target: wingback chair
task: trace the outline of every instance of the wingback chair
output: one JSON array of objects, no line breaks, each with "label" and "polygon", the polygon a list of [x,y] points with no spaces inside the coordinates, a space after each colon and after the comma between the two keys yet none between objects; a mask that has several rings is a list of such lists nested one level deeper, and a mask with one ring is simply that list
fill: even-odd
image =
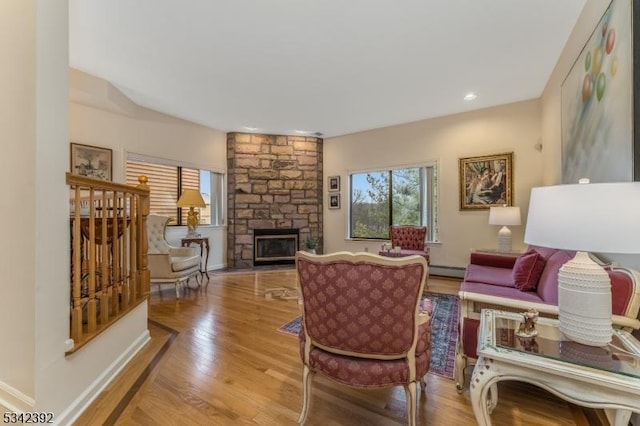
[{"label": "wingback chair", "polygon": [[[425,243],[427,232],[427,227],[423,226],[405,225],[392,225],[389,229],[390,238],[392,247],[400,247],[401,249],[399,256],[419,255],[425,258],[428,266],[430,263],[430,257],[429,248]],[[381,252],[378,254],[385,256],[389,255],[391,253]]]},{"label": "wingback chair", "polygon": [[169,245],[165,238],[165,230],[170,218],[165,216],[150,214],[147,219],[148,260],[151,284],[174,283],[176,292],[176,298],[180,298],[180,284],[187,283],[190,278],[195,276],[197,283],[200,269],[201,258],[193,247],[174,247]]},{"label": "wingback chair", "polygon": [[421,383],[423,393],[426,388],[424,377],[430,367],[431,345],[431,312],[421,312],[421,297],[426,281],[428,267],[423,257],[415,256],[388,258],[366,253],[339,252],[325,255],[297,252],[296,266],[302,302],[303,319],[299,337],[301,357],[303,362],[303,406],[298,422],[303,425],[309,412],[312,378],[316,372],[338,383],[359,388],[377,388],[403,385],[405,390],[409,425],[416,425],[417,381]]}]

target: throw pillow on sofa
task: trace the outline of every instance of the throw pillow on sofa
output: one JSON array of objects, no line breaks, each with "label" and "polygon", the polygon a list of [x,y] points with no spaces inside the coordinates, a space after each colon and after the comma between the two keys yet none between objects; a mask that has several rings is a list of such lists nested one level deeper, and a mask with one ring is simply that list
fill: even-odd
[{"label": "throw pillow on sofa", "polygon": [[545,259],[538,253],[534,250],[531,250],[516,259],[512,272],[515,287],[522,291],[531,291],[536,289],[541,275],[544,269],[545,263]]}]

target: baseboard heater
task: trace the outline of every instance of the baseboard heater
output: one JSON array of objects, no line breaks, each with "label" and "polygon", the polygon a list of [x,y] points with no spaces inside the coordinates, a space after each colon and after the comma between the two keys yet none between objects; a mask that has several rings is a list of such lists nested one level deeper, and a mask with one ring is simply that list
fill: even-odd
[{"label": "baseboard heater", "polygon": [[444,277],[457,278],[464,278],[466,268],[458,267],[447,266],[431,265],[429,268],[429,275],[440,276]]}]

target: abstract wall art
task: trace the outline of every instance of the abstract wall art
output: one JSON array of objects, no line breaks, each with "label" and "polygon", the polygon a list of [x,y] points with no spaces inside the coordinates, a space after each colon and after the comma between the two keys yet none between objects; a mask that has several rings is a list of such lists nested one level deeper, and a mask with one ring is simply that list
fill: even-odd
[{"label": "abstract wall art", "polygon": [[633,169],[640,167],[635,159],[640,155],[638,132],[634,132],[634,123],[638,123],[638,112],[634,104],[638,102],[637,71],[634,67],[634,56],[638,60],[638,46],[633,46],[633,21],[638,16],[638,0],[613,0],[594,30],[561,86],[562,134],[562,183],[576,183],[581,178],[588,178],[593,182],[608,182],[640,180],[640,174]]}]

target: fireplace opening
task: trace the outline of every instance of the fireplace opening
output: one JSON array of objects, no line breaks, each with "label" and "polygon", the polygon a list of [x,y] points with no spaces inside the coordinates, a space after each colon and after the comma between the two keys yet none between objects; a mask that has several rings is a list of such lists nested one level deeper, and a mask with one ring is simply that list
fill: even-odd
[{"label": "fireplace opening", "polygon": [[254,229],[254,255],[253,262],[254,266],[267,265],[295,264],[295,254],[299,246],[299,229],[289,228],[286,229]]}]

